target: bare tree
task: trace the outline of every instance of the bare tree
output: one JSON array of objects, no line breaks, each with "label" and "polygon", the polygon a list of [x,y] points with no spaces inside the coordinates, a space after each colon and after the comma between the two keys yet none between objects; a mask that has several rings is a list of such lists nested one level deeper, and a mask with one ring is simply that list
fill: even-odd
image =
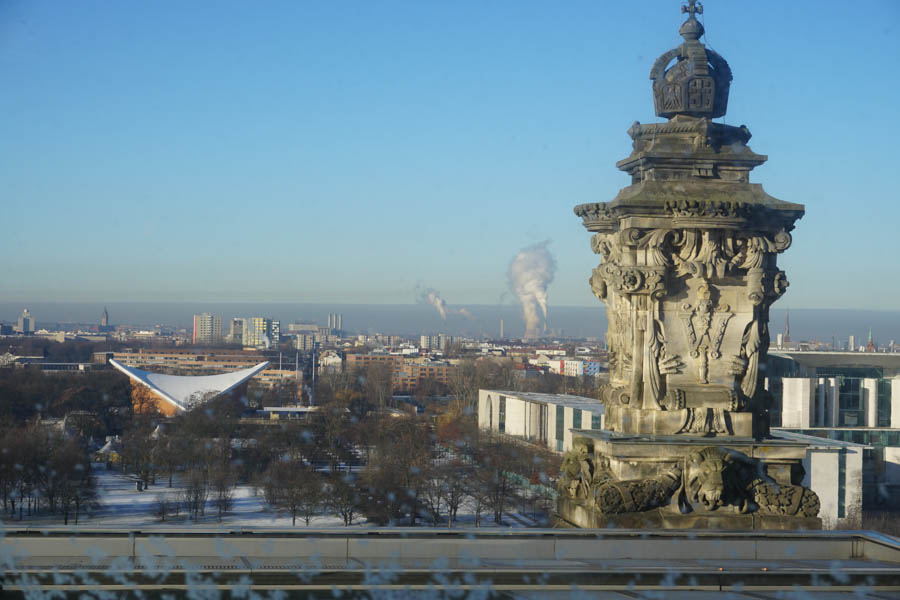
[{"label": "bare tree", "polygon": [[470,497],[472,501],[475,519],[475,526],[480,528],[482,516],[488,504],[488,481],[483,471],[479,470],[476,466],[470,478],[466,483],[466,495]]},{"label": "bare tree", "polygon": [[196,519],[205,514],[205,509],[209,494],[209,486],[206,474],[204,471],[197,469],[192,469],[185,474],[185,484],[182,494],[186,511],[191,518]]},{"label": "bare tree", "polygon": [[15,462],[15,447],[17,431],[13,430],[5,432],[0,442],[0,495],[2,495],[4,513],[8,513],[11,497],[15,489],[17,478],[17,470]]},{"label": "bare tree", "polygon": [[500,438],[494,438],[484,441],[479,449],[478,456],[477,476],[482,486],[486,503],[493,513],[494,521],[498,524],[502,523],[502,514],[510,504],[517,488],[517,484],[513,474],[520,469],[520,451],[514,444]]},{"label": "bare tree", "polygon": [[445,482],[439,475],[437,468],[430,467],[423,470],[422,498],[424,504],[427,511],[427,516],[431,521],[433,526],[437,525],[441,516],[441,509],[444,503],[446,497]]},{"label": "bare tree", "polygon": [[155,501],[153,506],[154,514],[160,521],[165,522],[167,517],[171,516],[174,512],[174,507],[178,505],[178,500],[173,498],[173,492],[160,492],[156,494]]},{"label": "bare tree", "polygon": [[173,476],[185,455],[184,439],[182,435],[165,435],[158,440],[154,448],[154,461],[168,477],[168,487],[171,488],[173,484]]},{"label": "bare tree", "polygon": [[81,508],[89,503],[95,498],[96,483],[91,471],[89,457],[79,444],[74,440],[64,440],[52,452],[46,470],[47,478],[55,480],[54,486],[59,508],[64,516],[64,523],[68,524],[70,514],[74,512],[76,525]]},{"label": "bare tree", "polygon": [[152,436],[153,424],[149,417],[141,415],[135,417],[132,427],[126,430],[123,435],[122,446],[123,468],[130,468],[146,487],[155,479],[154,450],[156,443]]},{"label": "bare tree", "polygon": [[392,523],[405,516],[405,508],[408,504],[408,491],[406,487],[406,478],[397,455],[392,446],[380,442],[371,452],[362,476],[362,481],[366,491],[364,510],[368,519],[381,525]]},{"label": "bare tree", "polygon": [[455,459],[440,466],[437,475],[441,482],[448,515],[447,522],[448,528],[452,528],[453,524],[457,517],[458,510],[468,495],[467,482],[472,476],[472,468],[461,459]]},{"label": "bare tree", "polygon": [[18,518],[22,520],[24,507],[28,505],[28,515],[31,515],[33,495],[41,479],[41,470],[44,464],[43,447],[40,431],[35,427],[17,429],[13,434],[10,445],[8,447],[9,453],[8,457],[14,473],[14,479],[11,487],[15,489],[15,498],[11,500],[11,513],[15,514],[16,502],[18,502],[19,513]]},{"label": "bare tree", "polygon": [[272,462],[256,481],[257,495],[261,490],[266,503],[271,507],[275,507],[279,504],[280,494],[279,467],[281,466],[276,462]]},{"label": "bare tree", "polygon": [[349,475],[332,475],[328,484],[329,504],[338,516],[342,519],[345,526],[352,524],[354,516],[358,513],[360,506],[359,494],[354,482]]},{"label": "bare tree", "polygon": [[384,408],[392,397],[393,391],[393,367],[392,363],[374,362],[367,367],[365,374],[365,389],[370,402],[379,408]]},{"label": "bare tree", "polygon": [[285,481],[282,493],[283,503],[292,514],[292,525],[296,525],[296,521],[298,514],[303,518],[307,527],[324,500],[321,477],[315,472],[304,467],[292,469]]},{"label": "bare tree", "polygon": [[267,503],[274,507],[283,507],[291,513],[293,526],[299,516],[304,519],[306,525],[309,526],[311,519],[323,504],[325,497],[322,478],[313,470],[309,468],[300,460],[283,462],[273,462],[259,480],[257,487],[262,490]]},{"label": "bare tree", "polygon": [[213,502],[216,507],[218,520],[221,521],[224,514],[230,511],[233,505],[233,497],[235,482],[233,470],[230,464],[219,464],[213,468],[210,472],[209,482],[213,498]]},{"label": "bare tree", "polygon": [[475,360],[463,360],[451,371],[449,386],[453,399],[451,406],[452,413],[458,416],[474,412],[477,407],[478,380]]}]

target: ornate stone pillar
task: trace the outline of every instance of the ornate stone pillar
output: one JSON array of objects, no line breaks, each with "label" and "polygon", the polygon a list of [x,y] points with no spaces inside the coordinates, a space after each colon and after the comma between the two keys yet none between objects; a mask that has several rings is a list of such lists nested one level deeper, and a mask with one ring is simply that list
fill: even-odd
[{"label": "ornate stone pillar", "polygon": [[[769,345],[769,307],[785,292],[789,281],[777,265],[777,255],[790,247],[793,224],[804,214],[804,206],[771,198],[759,184],[750,183],[749,172],[768,158],[749,149],[750,130],[711,121],[725,114],[732,73],[725,59],[699,42],[704,30],[694,14],[703,10],[693,0],[682,10],[690,15],[680,28],[684,43],[661,56],[650,70],[656,114],[668,122],[633,125],[628,132],[633,141],[633,152],[616,166],[631,175],[632,182],[611,201],[580,205],[574,209],[592,235],[591,247],[602,259],[589,278],[592,291],[607,306],[610,383],[602,389],[608,434],[586,438],[567,459],[570,470],[584,459],[590,463],[563,477],[560,515],[572,523],[597,525],[605,510],[598,493],[625,500],[614,513],[633,513],[681,502],[678,514],[693,513],[692,502],[710,510],[739,505],[743,515],[757,512],[761,506],[753,497],[750,480],[795,487],[805,447],[770,440],[767,417],[768,393],[763,387],[761,370]],[[720,494],[713,503],[687,499],[693,462],[698,469],[720,469],[718,486]],[[768,463],[757,460],[763,442],[778,448]],[[802,516],[814,516],[818,500],[803,506]],[[809,490],[797,489],[797,497],[814,498]],[[594,517],[576,516],[575,504]],[[653,500],[634,502],[631,492]],[[643,455],[633,448],[643,443]]]}]

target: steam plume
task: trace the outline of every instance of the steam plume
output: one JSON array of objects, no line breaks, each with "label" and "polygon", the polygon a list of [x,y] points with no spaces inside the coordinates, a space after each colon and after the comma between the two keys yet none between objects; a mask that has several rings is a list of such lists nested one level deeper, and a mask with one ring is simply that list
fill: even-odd
[{"label": "steam plume", "polygon": [[421,299],[434,307],[440,314],[443,320],[447,320],[447,312],[446,303],[440,295],[438,291],[430,288],[428,288],[422,292]]},{"label": "steam plume", "polygon": [[543,316],[545,329],[548,312],[548,301],[547,288],[553,279],[556,267],[556,261],[547,249],[550,239],[522,249],[511,261],[507,274],[510,288],[517,298],[522,306],[526,329],[525,338],[537,338],[541,331],[540,327]]},{"label": "steam plume", "polygon": [[420,291],[419,298],[420,302],[429,304],[435,308],[440,314],[442,319],[446,321],[448,314],[458,314],[472,321],[474,318],[470,311],[464,308],[456,310],[447,308],[447,304],[438,291],[432,288],[427,288]]}]

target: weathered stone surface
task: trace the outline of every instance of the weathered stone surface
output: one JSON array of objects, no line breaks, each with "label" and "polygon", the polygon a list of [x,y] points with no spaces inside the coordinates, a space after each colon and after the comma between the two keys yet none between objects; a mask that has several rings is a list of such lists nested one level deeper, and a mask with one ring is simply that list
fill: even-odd
[{"label": "weathered stone surface", "polygon": [[575,440],[575,447],[564,459],[558,486],[560,494],[559,515],[570,524],[586,527],[609,526],[669,526],[688,527],[705,525],[718,528],[760,528],[766,524],[779,529],[820,529],[818,496],[800,484],[804,475],[801,462],[806,453],[806,444],[781,440],[732,439],[715,444],[715,440],[674,436],[637,436],[603,432],[585,432]]},{"label": "weathered stone surface", "polygon": [[[633,179],[612,201],[579,205],[574,209],[592,235],[591,249],[602,258],[588,280],[593,292],[607,306],[610,382],[601,390],[610,437],[585,441],[566,457],[566,471],[561,483],[560,515],[571,524],[598,523],[616,514],[616,522],[627,521],[622,515],[660,513],[670,516],[664,523],[719,523],[723,518],[734,524],[810,527],[817,522],[818,498],[795,479],[807,450],[804,444],[785,445],[769,440],[768,407],[770,396],[763,387],[761,371],[769,345],[769,307],[788,289],[787,275],[777,267],[777,255],[791,247],[791,231],[805,207],[770,197],[759,184],[750,183],[750,172],[768,158],[749,149],[750,129],[711,122],[725,113],[732,74],[725,60],[698,42],[704,30],[694,15],[703,9],[691,0],[684,9],[689,15],[680,31],[685,43],[657,59],[651,73],[656,111],[669,122],[644,125],[636,122],[628,131],[634,143],[631,155],[616,165]],[[711,513],[698,521],[697,513]]]}]

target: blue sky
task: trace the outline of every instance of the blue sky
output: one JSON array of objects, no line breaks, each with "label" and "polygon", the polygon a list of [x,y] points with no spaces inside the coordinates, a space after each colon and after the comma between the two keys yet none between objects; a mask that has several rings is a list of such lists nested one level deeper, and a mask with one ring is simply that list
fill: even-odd
[{"label": "blue sky", "polygon": [[[631,152],[626,131],[634,121],[654,122],[648,75],[653,59],[678,43],[679,1],[453,2],[383,1],[151,2],[6,0],[0,4],[0,192],[4,227],[0,240],[0,300],[162,300],[398,303],[415,302],[417,286],[436,288],[450,304],[495,304],[506,290],[506,267],[518,249],[548,238],[559,267],[549,293],[551,305],[596,305],[586,281],[597,262],[573,205],[612,198],[629,181],[613,164]],[[730,62],[735,75],[726,123],[749,126],[754,150],[771,158],[751,176],[773,196],[807,205],[790,250],[780,258],[792,284],[780,307],[900,309],[900,267],[897,260],[900,195],[896,181],[900,47],[900,3],[893,0],[709,2],[704,15],[708,42]]]}]

